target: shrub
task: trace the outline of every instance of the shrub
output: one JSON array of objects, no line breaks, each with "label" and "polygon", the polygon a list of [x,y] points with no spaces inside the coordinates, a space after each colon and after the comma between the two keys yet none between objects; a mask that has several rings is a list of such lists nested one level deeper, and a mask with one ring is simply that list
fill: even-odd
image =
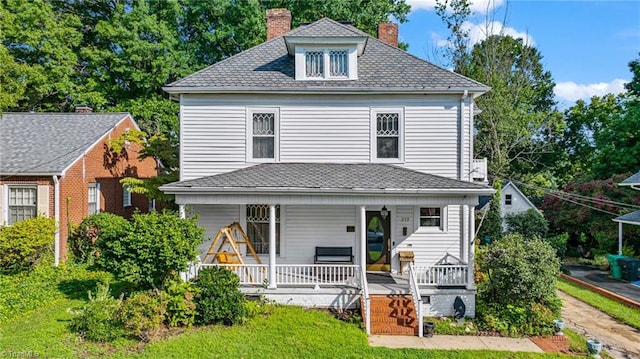
[{"label": "shrub", "polygon": [[518,233],[527,238],[534,238],[532,237],[542,238],[545,236],[548,229],[548,221],[534,209],[530,209],[525,212],[517,214],[506,215],[505,219],[507,226],[507,233]]},{"label": "shrub", "polygon": [[244,305],[245,297],[238,289],[239,279],[236,274],[228,270],[217,267],[208,267],[200,270],[194,284],[200,289],[196,297],[197,314],[196,321],[201,324],[223,323],[227,325],[231,325],[240,322],[245,315],[245,309]]},{"label": "shrub", "polygon": [[56,227],[54,219],[43,217],[37,217],[18,222],[10,226],[0,227],[0,270],[7,272],[17,272],[28,268],[32,268],[53,247]]},{"label": "shrub", "polygon": [[167,323],[173,327],[184,326],[189,327],[195,323],[196,311],[196,305],[194,301],[197,292],[197,288],[191,283],[178,280],[170,282],[166,289],[166,296],[167,306],[166,315]]},{"label": "shrub", "polygon": [[567,244],[569,237],[568,233],[564,233],[546,238],[543,240],[548,243],[556,252],[557,257],[560,259],[564,259],[565,255],[567,251]]},{"label": "shrub", "polygon": [[[117,245],[119,239],[127,235],[131,230],[131,225],[127,220],[120,216],[109,213],[98,213],[87,217],[81,222],[70,237],[70,248],[75,260],[80,263],[85,263],[92,264],[101,257],[98,255],[99,247],[110,248]],[[117,248],[113,248],[112,251],[117,251]]]},{"label": "shrub", "polygon": [[93,341],[99,341],[103,342],[110,341],[125,335],[124,327],[119,312],[122,303],[122,299],[115,299],[110,295],[108,284],[99,284],[95,296],[89,291],[89,301],[84,306],[71,321],[71,328],[86,339]]},{"label": "shrub", "polygon": [[161,213],[152,212],[147,214],[135,213],[132,218],[130,231],[124,236],[107,241],[101,240],[97,242],[100,252],[100,262],[105,269],[113,273],[119,278],[127,280],[144,288],[163,288],[168,279],[177,278],[179,272],[186,269],[189,262],[198,255],[197,247],[203,240],[204,229],[197,225],[197,218],[183,219],[173,213],[165,212]]},{"label": "shrub", "polygon": [[502,239],[489,246],[487,250],[479,255],[478,262],[481,271],[486,274],[486,278],[479,288],[479,294],[486,302],[505,305],[510,304],[519,305],[517,304],[540,303],[555,293],[555,286],[559,271],[560,264],[554,250],[549,244],[537,239],[525,240],[520,234],[508,234]]},{"label": "shrub", "polygon": [[160,328],[165,315],[166,303],[159,297],[151,291],[134,293],[126,300],[123,303],[119,313],[120,320],[122,321],[125,330],[130,334],[142,340],[147,341],[152,337],[152,332]]},{"label": "shrub", "polygon": [[519,234],[509,234],[490,246],[478,255],[478,264],[485,277],[478,287],[478,298],[477,309],[479,322],[483,329],[497,331],[506,335],[536,335],[549,334],[553,329],[553,320],[560,316],[561,303],[555,292],[555,287],[560,265],[554,249],[547,243],[538,239],[527,240]]}]

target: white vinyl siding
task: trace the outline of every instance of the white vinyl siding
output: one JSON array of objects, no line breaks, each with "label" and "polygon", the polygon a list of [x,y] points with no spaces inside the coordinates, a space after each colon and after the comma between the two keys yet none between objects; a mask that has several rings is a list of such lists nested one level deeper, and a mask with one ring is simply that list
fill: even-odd
[{"label": "white vinyl siding", "polygon": [[[383,109],[403,109],[404,142],[404,161],[393,160],[410,169],[451,178],[458,178],[459,97],[423,97],[365,96],[293,95],[285,96],[267,95],[261,96],[223,95],[181,95],[181,180],[185,180],[232,171],[265,161],[252,161],[247,148],[251,146],[247,112],[257,108],[277,108],[279,117],[277,155],[279,162],[314,162],[357,163],[378,162],[373,156],[375,148],[371,117],[372,110]],[[469,156],[465,156],[465,168],[470,168]]]},{"label": "white vinyl siding", "polygon": [[5,192],[6,186],[0,184],[0,226],[4,226],[7,222],[5,210],[6,206],[5,199]]},{"label": "white vinyl siding", "polygon": [[[435,231],[428,228],[420,227],[417,214],[419,207],[407,206],[397,206],[397,219],[398,223],[395,232],[397,236],[397,251],[405,250],[409,250],[414,252],[416,264],[422,266],[432,265],[442,258],[448,253],[459,258],[460,254],[461,239],[460,234],[460,206],[447,206],[445,211],[442,212],[449,231]],[[402,228],[407,226],[407,235],[402,235]]]},{"label": "white vinyl siding", "polygon": [[357,249],[356,232],[346,232],[347,226],[356,226],[356,210],[354,206],[285,206],[285,221],[286,244],[283,248],[286,252],[286,263],[313,263],[313,258],[316,246],[332,246],[351,247],[355,257]]}]

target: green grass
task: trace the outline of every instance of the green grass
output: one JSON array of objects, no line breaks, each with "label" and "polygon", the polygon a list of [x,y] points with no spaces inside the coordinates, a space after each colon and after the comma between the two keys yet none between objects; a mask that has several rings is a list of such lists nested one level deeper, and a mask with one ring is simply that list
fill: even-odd
[{"label": "green grass", "polygon": [[631,308],[611,299],[581,287],[561,278],[557,284],[557,288],[562,291],[594,307],[625,324],[640,330],[640,311],[636,309]]},{"label": "green grass", "polygon": [[451,358],[564,358],[557,354],[516,353],[493,351],[452,351],[409,349],[393,349],[368,346],[366,334],[355,325],[338,321],[326,312],[285,306],[273,307],[269,315],[254,318],[244,325],[231,327],[217,326],[189,329],[185,333],[144,345],[124,339],[108,344],[92,343],[83,340],[67,329],[72,316],[66,309],[79,307],[85,302],[76,298],[58,301],[0,326],[0,348],[9,353],[29,353],[33,356],[57,358],[108,358],[183,358],[187,357],[264,358]]}]

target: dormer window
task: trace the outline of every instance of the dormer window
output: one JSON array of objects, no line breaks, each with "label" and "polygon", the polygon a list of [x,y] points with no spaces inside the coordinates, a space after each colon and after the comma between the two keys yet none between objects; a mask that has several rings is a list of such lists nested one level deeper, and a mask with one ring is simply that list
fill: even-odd
[{"label": "dormer window", "polygon": [[296,80],[353,80],[357,79],[357,46],[342,45],[338,47],[297,46],[295,50],[296,72]]}]

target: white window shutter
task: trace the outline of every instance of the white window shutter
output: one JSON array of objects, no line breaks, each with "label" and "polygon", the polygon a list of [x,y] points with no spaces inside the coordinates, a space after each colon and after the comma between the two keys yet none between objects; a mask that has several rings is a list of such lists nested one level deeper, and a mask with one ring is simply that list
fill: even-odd
[{"label": "white window shutter", "polygon": [[100,183],[96,183],[96,212],[99,213],[101,212],[101,198]]},{"label": "white window shutter", "polygon": [[5,206],[6,206],[5,202],[5,198],[4,194],[5,190],[5,186],[4,185],[0,185],[0,226],[1,226],[7,223],[7,219],[5,217]]},{"label": "white window shutter", "polygon": [[46,217],[49,217],[49,185],[39,185],[37,188],[37,213]]}]

